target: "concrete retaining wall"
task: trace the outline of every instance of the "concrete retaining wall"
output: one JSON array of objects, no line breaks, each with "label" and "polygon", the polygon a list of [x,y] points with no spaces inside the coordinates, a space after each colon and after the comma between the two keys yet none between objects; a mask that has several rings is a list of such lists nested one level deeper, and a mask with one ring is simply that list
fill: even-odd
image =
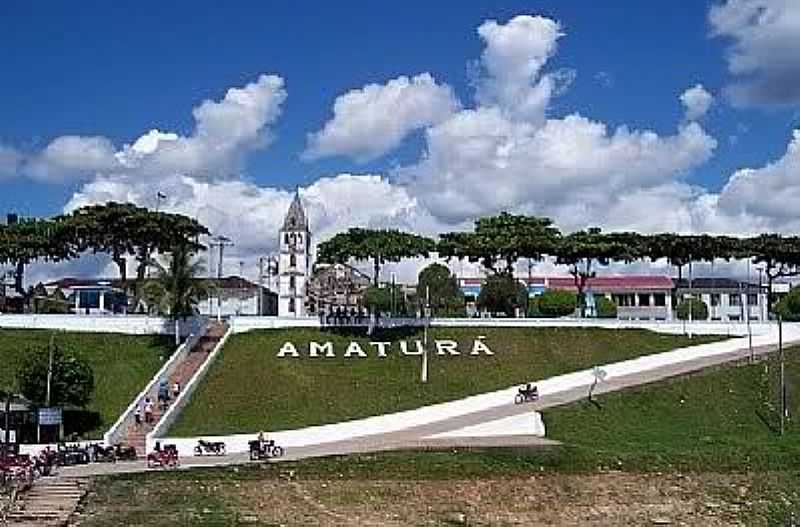
[{"label": "concrete retaining wall", "polygon": [[[35,314],[0,314],[0,328],[13,329],[35,329],[58,330],[77,332],[92,332],[130,334],[137,335],[160,334],[174,334],[174,322],[168,318],[160,317],[151,317],[144,315],[57,315]],[[181,336],[186,336],[196,331],[198,327],[204,323],[205,317],[190,318],[179,323]]]}]

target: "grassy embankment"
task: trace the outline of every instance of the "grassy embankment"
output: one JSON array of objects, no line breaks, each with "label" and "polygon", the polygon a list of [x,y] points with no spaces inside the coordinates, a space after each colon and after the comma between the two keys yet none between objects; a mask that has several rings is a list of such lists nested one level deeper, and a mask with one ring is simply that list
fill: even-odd
[{"label": "grassy embankment", "polygon": [[161,366],[160,355],[169,356],[173,350],[173,345],[169,337],[153,336],[136,336],[117,334],[58,332],[42,330],[0,330],[0,386],[14,386],[17,368],[27,350],[48,345],[53,334],[57,345],[77,351],[88,361],[94,373],[95,389],[87,410],[99,412],[100,422],[98,427],[89,433],[89,437],[99,437],[117,418]]},{"label": "grassy embankment", "polygon": [[[438,328],[431,331],[431,339],[453,339],[460,343],[461,357],[439,357],[431,353],[428,384],[419,383],[420,358],[399,355],[397,344],[393,345],[386,358],[378,358],[369,341],[422,338],[419,333],[395,332],[367,338],[316,330],[279,330],[252,332],[231,337],[191,402],[168,434],[182,436],[241,433],[259,430],[278,430],[329,423],[410,409],[503,388],[527,381],[544,378],[597,365],[664,351],[694,343],[716,340],[712,337],[689,339],[682,336],[663,335],[645,331],[562,328]],[[308,358],[307,349],[310,340],[334,342],[337,358]],[[481,334],[495,355],[468,356],[473,339]],[[343,357],[350,340],[358,340],[370,357],[359,359]],[[277,358],[277,352],[286,341],[294,343],[303,356],[299,358]]]},{"label": "grassy embankment", "polygon": [[[265,526],[299,516],[309,521],[335,521],[329,514],[345,514],[349,519],[373,517],[382,510],[397,510],[398,496],[409,500],[411,518],[446,518],[452,507],[468,511],[478,525],[503,513],[541,521],[544,513],[565,522],[564,510],[585,521],[615,524],[645,523],[661,517],[699,525],[782,525],[800,510],[800,426],[790,421],[783,436],[778,435],[775,409],[777,364],[772,362],[730,365],[671,380],[599,397],[601,410],[585,401],[544,412],[549,435],[564,442],[564,446],[548,449],[451,450],[438,452],[401,452],[310,460],[264,467],[255,466],[152,475],[135,475],[106,480],[89,503],[98,520],[112,514],[132,518],[148,507],[163,511],[144,525],[167,525],[178,517],[191,519],[194,525],[215,525],[244,518]],[[480,490],[504,484],[504,493],[529,484],[524,504],[510,500],[493,504]],[[800,383],[800,349],[788,351],[787,376],[790,388]],[[431,487],[435,495],[422,497],[408,493],[409,485]],[[790,415],[798,415],[800,398],[794,396],[790,405]],[[428,506],[428,512],[414,517],[413,507]],[[266,491],[276,501],[266,502],[260,498]],[[481,479],[463,491],[468,481]],[[324,508],[307,507],[314,501]]]}]

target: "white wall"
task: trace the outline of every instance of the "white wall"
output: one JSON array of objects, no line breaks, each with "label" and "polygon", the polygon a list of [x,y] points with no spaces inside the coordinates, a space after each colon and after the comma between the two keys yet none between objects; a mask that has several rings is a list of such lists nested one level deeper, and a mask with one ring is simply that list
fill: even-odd
[{"label": "white wall", "polygon": [[[143,315],[92,315],[0,314],[0,328],[13,329],[42,329],[87,332],[115,333],[140,335],[149,334],[174,334],[174,321],[161,317],[151,317]],[[193,332],[203,322],[199,319],[193,318],[180,322],[182,336],[186,336]]]}]

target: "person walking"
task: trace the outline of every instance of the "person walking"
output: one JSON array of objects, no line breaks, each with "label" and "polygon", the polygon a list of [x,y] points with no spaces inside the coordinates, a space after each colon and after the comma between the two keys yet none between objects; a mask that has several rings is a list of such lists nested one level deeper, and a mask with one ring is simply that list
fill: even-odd
[{"label": "person walking", "polygon": [[141,426],[142,422],[142,406],[140,402],[136,407],[134,413],[135,422],[137,426]]},{"label": "person walking", "polygon": [[152,424],[153,420],[153,412],[154,406],[152,401],[148,396],[145,400],[144,410],[145,420],[146,424]]},{"label": "person walking", "polygon": [[177,380],[173,383],[172,388],[172,395],[173,399],[177,399],[180,394],[181,390],[181,386],[179,382]]}]

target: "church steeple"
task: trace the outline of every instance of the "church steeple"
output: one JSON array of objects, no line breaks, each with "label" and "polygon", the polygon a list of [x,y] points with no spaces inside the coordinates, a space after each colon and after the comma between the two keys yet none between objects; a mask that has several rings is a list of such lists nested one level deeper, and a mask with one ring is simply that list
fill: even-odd
[{"label": "church steeple", "polygon": [[284,221],[282,231],[294,231],[309,232],[309,228],[307,218],[299,194],[299,190],[296,189],[294,197]]}]

